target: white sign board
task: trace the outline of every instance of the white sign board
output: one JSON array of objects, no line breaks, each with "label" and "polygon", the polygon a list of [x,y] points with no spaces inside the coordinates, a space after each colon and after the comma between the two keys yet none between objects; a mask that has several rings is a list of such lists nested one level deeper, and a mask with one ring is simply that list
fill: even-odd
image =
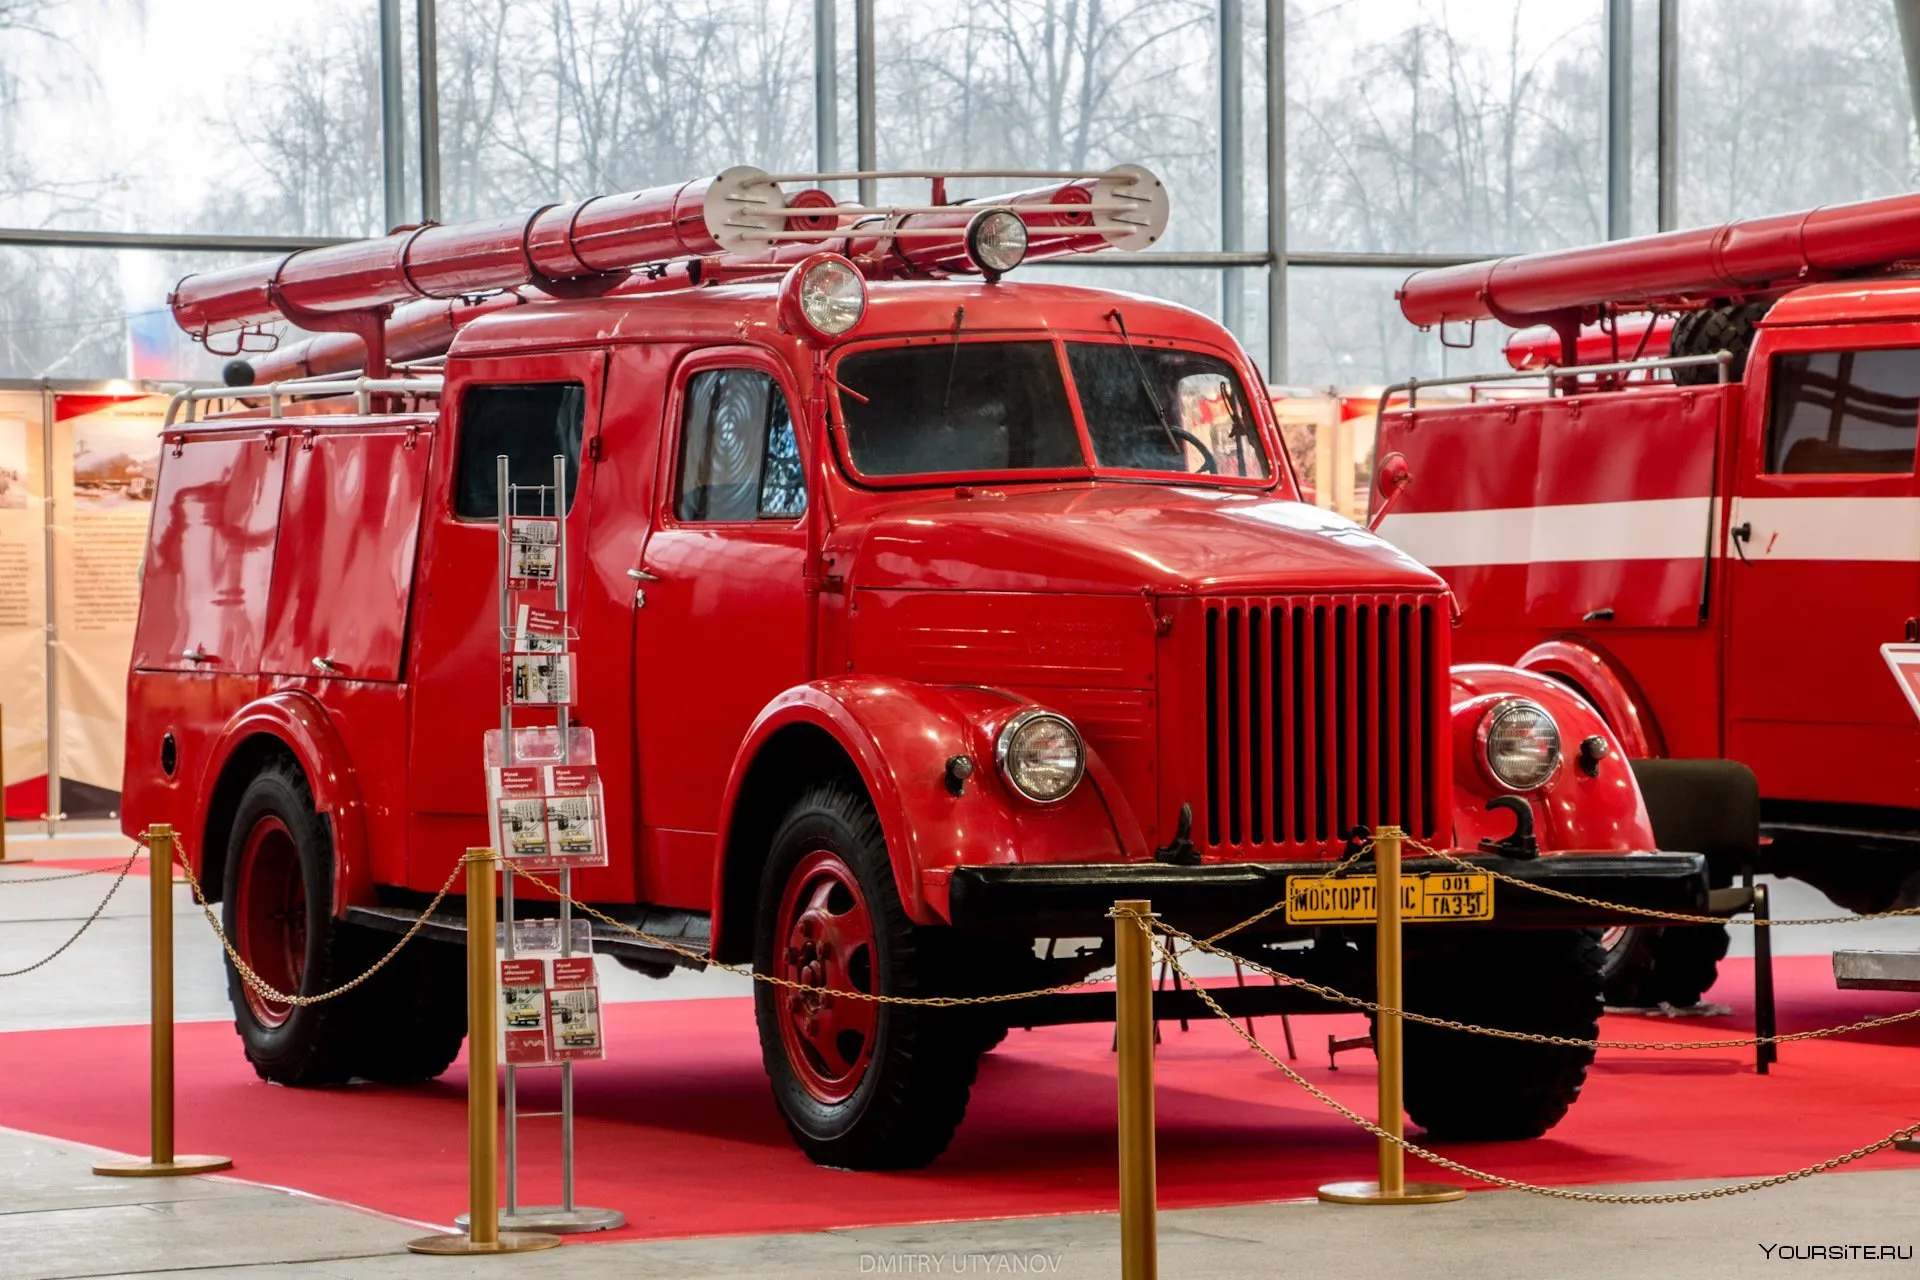
[{"label": "white sign board", "polygon": [[1881,646],[1881,653],[1916,716],[1920,718],[1920,643],[1888,643]]}]

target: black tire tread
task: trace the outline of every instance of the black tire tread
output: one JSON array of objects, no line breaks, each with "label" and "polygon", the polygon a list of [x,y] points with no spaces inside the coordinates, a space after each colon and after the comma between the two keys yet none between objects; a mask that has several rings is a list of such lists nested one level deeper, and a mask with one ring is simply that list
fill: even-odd
[{"label": "black tire tread", "polygon": [[[978,1068],[979,1030],[949,1011],[894,1005],[882,1007],[877,1046],[869,1071],[881,1074],[848,1131],[827,1139],[808,1131],[791,1113],[789,1095],[805,1094],[789,1071],[777,1024],[776,989],[762,982],[756,986],[756,1012],[766,1070],[794,1141],[818,1164],[858,1170],[912,1169],[928,1165],[945,1150],[964,1117]],[[866,797],[839,783],[813,786],[795,803],[775,834],[760,892],[755,941],[755,969],[772,972],[775,920],[786,869],[788,842],[806,825],[840,826],[850,847],[838,850],[861,879],[881,955],[875,967],[889,995],[941,994],[945,946],[936,931],[916,926],[907,916],[892,882],[892,870],[877,816]]]},{"label": "black tire tread", "polygon": [[[353,1075],[364,994],[360,991],[319,1004],[295,1008],[283,1027],[269,1031],[255,1022],[246,1002],[246,988],[233,964],[227,960],[229,995],[247,1058],[262,1080],[302,1088],[343,1083]],[[237,938],[238,881],[242,847],[253,822],[270,810],[279,814],[302,851],[303,862],[309,855],[323,860],[316,879],[331,892],[332,842],[329,828],[315,809],[310,784],[295,760],[278,756],[264,764],[242,795],[235,814],[226,861],[222,923],[230,938]],[[332,989],[359,973],[356,938],[327,912],[328,927],[319,929],[317,954],[311,945],[301,995]],[[316,881],[314,869],[303,866],[309,900],[313,899]]]},{"label": "black tire tread", "polygon": [[1618,1007],[1649,1008],[1665,1004],[1681,1009],[1696,1005],[1717,980],[1719,963],[1729,950],[1730,938],[1726,925],[1644,926],[1633,928],[1606,959],[1604,992],[1607,1004]]},{"label": "black tire tread", "polygon": [[[1507,1030],[1585,1039],[1597,1038],[1602,1004],[1600,971],[1603,953],[1597,935],[1587,930],[1541,930],[1467,935],[1411,952],[1405,967],[1405,1001],[1410,1011]],[[1409,1021],[1404,1024],[1405,1103],[1408,1115],[1433,1138],[1451,1140],[1521,1140],[1540,1136],[1560,1121],[1581,1093],[1595,1050],[1534,1044],[1446,1030]]]}]

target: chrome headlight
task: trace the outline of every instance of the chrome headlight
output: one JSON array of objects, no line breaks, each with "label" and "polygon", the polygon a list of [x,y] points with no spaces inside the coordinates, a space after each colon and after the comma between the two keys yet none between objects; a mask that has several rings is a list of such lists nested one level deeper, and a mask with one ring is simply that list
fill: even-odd
[{"label": "chrome headlight", "polygon": [[867,303],[866,283],[857,268],[847,259],[829,251],[810,256],[791,269],[781,286],[778,303],[783,327],[815,341],[829,341],[848,334],[862,320]]},{"label": "chrome headlight", "polygon": [[1494,780],[1513,791],[1533,790],[1550,780],[1561,757],[1561,737],[1556,723],[1543,707],[1529,699],[1515,698],[1500,702],[1485,716],[1478,734],[1483,763]]},{"label": "chrome headlight", "polygon": [[1083,774],[1085,765],[1084,745],[1076,729],[1064,717],[1049,711],[1031,708],[1012,717],[1001,730],[996,745],[996,761],[1005,780],[1014,790],[1031,801],[1044,804],[1059,801],[1071,793]]}]

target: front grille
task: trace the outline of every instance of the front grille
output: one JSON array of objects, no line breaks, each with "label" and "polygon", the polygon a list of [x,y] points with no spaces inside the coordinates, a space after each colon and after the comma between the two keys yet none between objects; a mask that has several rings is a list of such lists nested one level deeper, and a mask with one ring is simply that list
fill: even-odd
[{"label": "front grille", "polygon": [[1205,603],[1206,791],[1205,833],[1208,846],[1317,846],[1340,840],[1356,826],[1397,825],[1419,838],[1431,839],[1442,808],[1437,802],[1447,692],[1444,647],[1438,603],[1432,596],[1387,596],[1224,599]]}]

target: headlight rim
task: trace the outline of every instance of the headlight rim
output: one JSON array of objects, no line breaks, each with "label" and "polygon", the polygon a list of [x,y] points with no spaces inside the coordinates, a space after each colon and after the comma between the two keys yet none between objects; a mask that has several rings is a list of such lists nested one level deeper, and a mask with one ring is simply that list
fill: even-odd
[{"label": "headlight rim", "polygon": [[[780,287],[778,305],[782,328],[816,344],[831,344],[848,338],[860,330],[866,318],[870,299],[864,274],[846,255],[823,250],[805,258],[789,270]],[[829,267],[846,275],[856,286],[858,306],[852,319],[844,328],[836,330],[823,326],[808,312],[805,301],[809,278],[821,269]]]},{"label": "headlight rim", "polygon": [[[1058,712],[1044,707],[1030,706],[1009,717],[995,736],[994,755],[997,771],[1008,788],[1025,801],[1040,806],[1058,804],[1074,794],[1087,772],[1087,751],[1084,737],[1070,719]],[[1042,719],[1055,721],[1064,726],[1076,745],[1077,764],[1071,782],[1054,797],[1036,796],[1021,786],[1008,762],[1016,738],[1021,731],[1033,723]]]},{"label": "headlight rim", "polygon": [[[965,244],[968,260],[988,281],[994,281],[1023,264],[1030,249],[1030,229],[1016,209],[1003,205],[984,208],[969,221],[965,235]],[[982,246],[989,225],[996,219],[1009,218],[1020,228],[1020,252],[1013,261],[1003,266],[990,263]]]},{"label": "headlight rim", "polygon": [[[1523,794],[1540,791],[1555,779],[1565,761],[1565,736],[1550,710],[1533,698],[1515,695],[1502,698],[1491,706],[1481,718],[1476,734],[1477,759],[1483,774],[1498,787],[1510,793]],[[1553,739],[1552,760],[1539,781],[1523,785],[1518,784],[1502,776],[1493,763],[1490,747],[1493,734],[1501,721],[1518,712],[1528,710],[1538,713],[1552,729]]]}]

